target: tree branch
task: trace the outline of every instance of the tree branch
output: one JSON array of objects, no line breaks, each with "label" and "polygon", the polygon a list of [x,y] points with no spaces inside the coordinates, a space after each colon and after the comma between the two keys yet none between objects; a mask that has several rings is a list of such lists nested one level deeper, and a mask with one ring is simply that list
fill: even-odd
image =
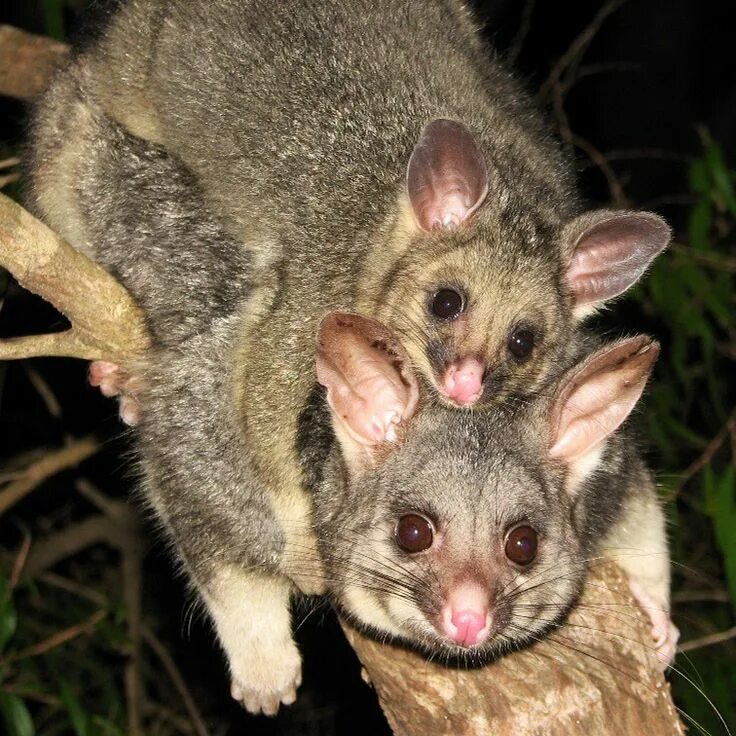
[{"label": "tree branch", "polygon": [[145,351],[149,341],[143,313],[130,295],[113,277],[9,198],[0,194],[0,265],[12,273],[20,285],[50,302],[72,322],[72,329],[61,333],[0,340],[0,359],[14,359],[41,356],[64,356],[88,359],[105,359],[126,364]]},{"label": "tree branch", "polygon": [[0,25],[0,95],[26,100],[33,98],[45,88],[54,69],[66,59],[69,49],[67,45],[51,39],[31,34],[7,25]]},{"label": "tree branch", "polygon": [[573,611],[567,623],[530,648],[504,657],[487,667],[467,670],[451,669],[402,648],[372,640],[347,625],[342,627],[366,670],[394,733],[403,736],[445,735],[510,736],[523,733],[553,736],[592,734],[599,736],[672,736],[685,733],[673,703],[669,687],[657,666],[647,620],[642,610],[635,605],[623,573],[611,563],[594,569],[580,605]]},{"label": "tree branch", "polygon": [[49,477],[63,470],[75,467],[99,450],[99,442],[90,437],[77,440],[63,448],[51,452],[30,464],[25,470],[21,471],[18,478],[0,490],[0,515],[17,503]]}]

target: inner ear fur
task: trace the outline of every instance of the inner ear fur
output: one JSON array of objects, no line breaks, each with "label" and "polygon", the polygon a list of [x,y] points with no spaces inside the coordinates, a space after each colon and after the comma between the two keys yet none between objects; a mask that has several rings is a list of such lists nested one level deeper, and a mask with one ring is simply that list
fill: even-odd
[{"label": "inner ear fur", "polygon": [[568,244],[569,260],[566,276],[568,285],[574,297],[577,316],[583,316],[604,302],[623,293],[640,279],[653,260],[668,246],[671,238],[671,229],[664,219],[652,212],[598,210],[581,215],[570,223],[563,231],[563,240]]},{"label": "inner ear fur", "polygon": [[485,159],[474,136],[462,123],[447,119],[436,119],[424,127],[408,163],[406,178],[406,190],[416,220],[422,230],[427,231],[458,228],[483,202],[487,195],[489,178]]},{"label": "inner ear fur", "polygon": [[335,430],[347,460],[358,459],[362,462],[376,460],[378,447],[398,440],[398,432],[415,411],[419,396],[418,384],[410,364],[408,354],[389,328],[376,320],[356,314],[337,312],[328,314],[319,327],[316,366],[318,381],[327,388],[327,398]]},{"label": "inner ear fur", "polygon": [[652,337],[641,335],[617,342],[594,353],[568,375],[554,399],[550,416],[551,438],[550,457],[570,463],[578,460],[595,448],[622,424],[633,409],[642,393],[659,353],[659,345]]}]

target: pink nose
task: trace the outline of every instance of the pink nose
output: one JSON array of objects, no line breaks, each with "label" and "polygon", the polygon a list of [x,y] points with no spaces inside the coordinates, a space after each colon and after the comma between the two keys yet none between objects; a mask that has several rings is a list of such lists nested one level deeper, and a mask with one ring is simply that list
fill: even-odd
[{"label": "pink nose", "polygon": [[481,642],[487,638],[488,629],[487,620],[487,612],[482,612],[470,610],[455,612],[451,618],[451,622],[454,627],[454,632],[450,634],[451,638],[462,646],[469,647]]},{"label": "pink nose", "polygon": [[488,595],[486,589],[480,585],[469,583],[463,583],[452,591],[448,597],[448,601],[443,608],[441,618],[441,627],[445,635],[461,646],[468,647],[481,643],[490,636],[491,619],[488,604]]},{"label": "pink nose", "polygon": [[456,363],[451,364],[445,372],[441,389],[442,393],[459,405],[470,405],[474,403],[480,398],[482,391],[482,384],[485,370],[483,365],[477,358],[467,357]]}]

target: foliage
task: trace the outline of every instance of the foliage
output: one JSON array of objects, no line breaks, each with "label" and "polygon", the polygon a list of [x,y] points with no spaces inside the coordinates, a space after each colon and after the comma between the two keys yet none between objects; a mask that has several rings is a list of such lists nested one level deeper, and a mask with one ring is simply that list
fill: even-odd
[{"label": "foliage", "polygon": [[[703,153],[690,165],[689,181],[694,200],[688,215],[686,245],[676,241],[669,253],[660,258],[635,295],[641,307],[655,319],[656,333],[665,344],[657,376],[652,384],[645,421],[649,438],[656,451],[663,496],[670,502],[673,555],[676,623],[680,626],[684,641],[733,627],[736,608],[736,400],[734,393],[734,359],[736,355],[736,249],[733,242],[736,229],[736,175],[728,169],[719,146],[702,130]],[[700,692],[682,676],[672,676],[675,692],[688,713],[711,733],[722,733],[716,715],[702,694],[707,694],[717,705],[727,723],[736,724],[736,695],[732,685],[736,677],[736,649],[732,640],[679,658],[678,666],[699,685]]]}]

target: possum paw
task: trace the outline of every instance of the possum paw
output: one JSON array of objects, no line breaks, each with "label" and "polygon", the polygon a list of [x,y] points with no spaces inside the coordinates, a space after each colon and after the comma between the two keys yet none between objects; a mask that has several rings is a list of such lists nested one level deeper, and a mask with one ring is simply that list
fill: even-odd
[{"label": "possum paw", "polygon": [[281,704],[290,705],[296,701],[297,689],[301,683],[301,659],[294,642],[290,640],[278,650],[271,648],[265,658],[260,660],[257,665],[253,661],[249,661],[242,667],[232,666],[231,696],[252,714],[276,715]]},{"label": "possum paw", "polygon": [[639,604],[646,612],[652,625],[651,632],[654,643],[654,648],[660,668],[664,670],[672,664],[676,653],[676,648],[679,638],[680,632],[671,620],[668,610],[663,604],[659,603],[637,582],[631,581],[630,586],[632,593]]},{"label": "possum paw", "polygon": [[92,361],[89,368],[89,381],[92,386],[98,387],[103,395],[107,397],[120,396],[119,407],[119,415],[122,421],[130,426],[135,426],[140,420],[140,405],[135,395],[140,388],[140,380],[128,373],[117,365],[106,361]]}]

